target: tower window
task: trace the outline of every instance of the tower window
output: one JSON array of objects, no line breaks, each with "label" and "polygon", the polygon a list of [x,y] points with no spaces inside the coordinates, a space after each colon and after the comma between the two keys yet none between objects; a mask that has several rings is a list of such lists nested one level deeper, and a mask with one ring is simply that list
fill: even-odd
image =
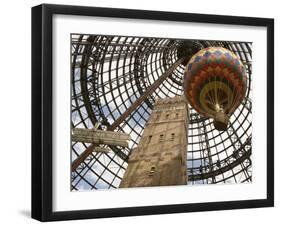
[{"label": "tower window", "polygon": [[152,138],[152,136],[151,134],[148,138],[148,143],[150,143]]},{"label": "tower window", "polygon": [[179,113],[176,113],[176,118],[180,117],[179,116]]},{"label": "tower window", "polygon": [[160,136],[160,142],[164,141],[164,135],[162,133]]},{"label": "tower window", "polygon": [[174,141],[175,135],[173,132],[171,135],[171,141]]},{"label": "tower window", "polygon": [[153,166],[152,166],[149,172],[149,176],[153,176],[155,171],[155,167]]},{"label": "tower window", "polygon": [[166,117],[167,120],[169,118],[169,114],[167,114]]}]

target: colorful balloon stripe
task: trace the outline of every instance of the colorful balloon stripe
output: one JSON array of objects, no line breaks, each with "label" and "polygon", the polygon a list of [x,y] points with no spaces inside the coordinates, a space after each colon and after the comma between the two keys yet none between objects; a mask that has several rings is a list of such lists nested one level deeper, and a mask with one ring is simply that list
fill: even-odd
[{"label": "colorful balloon stripe", "polygon": [[190,104],[201,114],[208,117],[214,117],[218,109],[222,110],[230,116],[239,105],[243,99],[245,94],[247,85],[246,72],[243,64],[235,54],[229,50],[221,47],[207,47],[209,48],[202,49],[192,56],[185,69],[184,86],[185,94]]}]

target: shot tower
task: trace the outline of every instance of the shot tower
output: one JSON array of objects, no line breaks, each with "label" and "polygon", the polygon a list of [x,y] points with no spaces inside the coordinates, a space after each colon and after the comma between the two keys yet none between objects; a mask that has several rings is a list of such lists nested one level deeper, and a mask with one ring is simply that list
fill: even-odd
[{"label": "shot tower", "polygon": [[121,183],[120,187],[137,187],[154,186],[177,185],[185,185],[187,182],[187,160],[186,151],[187,147],[188,107],[185,97],[181,96],[172,98],[158,99],[155,104],[149,119],[146,124],[142,137],[137,148],[135,148],[129,158],[128,167]]}]

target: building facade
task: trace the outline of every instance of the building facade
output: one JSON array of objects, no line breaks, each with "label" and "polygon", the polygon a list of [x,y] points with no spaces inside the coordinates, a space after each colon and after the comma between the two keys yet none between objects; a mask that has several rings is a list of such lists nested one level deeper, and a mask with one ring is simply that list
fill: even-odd
[{"label": "building facade", "polygon": [[172,98],[158,99],[155,103],[154,107],[149,119],[146,124],[142,137],[137,148],[135,148],[129,158],[128,166],[121,183],[119,187],[138,187],[155,186],[178,185],[183,185],[187,184],[187,138],[189,118],[188,107],[185,97],[181,96]]}]

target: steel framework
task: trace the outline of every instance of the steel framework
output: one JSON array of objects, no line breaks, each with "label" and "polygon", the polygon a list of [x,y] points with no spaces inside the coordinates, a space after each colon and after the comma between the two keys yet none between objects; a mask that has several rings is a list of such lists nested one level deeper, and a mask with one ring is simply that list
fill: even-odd
[{"label": "steel framework", "polygon": [[[127,166],[128,156],[137,145],[156,98],[172,97],[183,94],[182,82],[184,69],[184,59],[179,51],[185,41],[163,38],[126,37],[116,36],[89,35],[73,34],[71,38],[72,94],[72,128],[92,128],[98,123],[100,129],[123,132],[129,134],[131,138],[128,149],[117,146],[104,146],[111,149],[111,152],[94,152],[95,144],[89,144],[78,142],[72,142],[72,159],[71,186],[72,190],[86,190],[95,189],[118,188]],[[220,132],[214,129],[212,119],[204,118],[189,106],[190,117],[187,154],[188,184],[231,183],[251,182],[252,178],[251,167],[251,111],[252,107],[251,90],[252,44],[244,42],[191,40],[193,44],[199,48],[211,46],[221,46],[229,49],[239,56],[246,68],[248,77],[248,86],[246,95],[242,103],[230,118],[230,128],[224,132]]]}]

